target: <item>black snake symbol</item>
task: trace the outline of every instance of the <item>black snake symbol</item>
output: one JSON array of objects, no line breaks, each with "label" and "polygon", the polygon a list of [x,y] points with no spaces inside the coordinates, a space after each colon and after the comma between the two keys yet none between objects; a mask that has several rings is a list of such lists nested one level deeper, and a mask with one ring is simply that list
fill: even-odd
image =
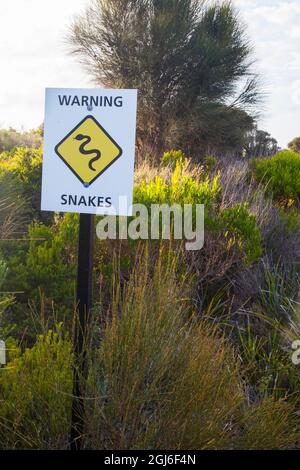
[{"label": "black snake symbol", "polygon": [[92,171],[96,171],[96,168],[93,167],[93,163],[97,161],[101,158],[101,152],[97,149],[86,150],[84,147],[89,144],[92,140],[90,136],[85,135],[81,134],[78,134],[74,139],[79,141],[84,140],[81,145],[80,144],[79,150],[82,155],[89,155],[96,154],[96,156],[90,160],[88,165],[89,167]]}]

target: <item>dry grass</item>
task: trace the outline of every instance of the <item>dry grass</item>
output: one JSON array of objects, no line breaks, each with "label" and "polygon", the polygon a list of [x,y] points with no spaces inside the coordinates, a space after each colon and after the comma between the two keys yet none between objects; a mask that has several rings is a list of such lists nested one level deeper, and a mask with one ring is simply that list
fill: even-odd
[{"label": "dry grass", "polygon": [[[154,180],[158,175],[165,183],[170,183],[172,178],[173,172],[172,168],[169,166],[160,166],[158,171],[157,165],[153,165],[146,160],[141,162],[138,166],[135,171],[135,183],[139,185],[142,181],[148,183]],[[203,179],[204,170],[203,166],[194,164],[189,159],[183,163],[181,170],[181,177],[188,176],[196,180]]]},{"label": "dry grass", "polygon": [[[213,449],[252,448],[259,444],[260,448],[282,448],[293,446],[299,434],[299,429],[290,433],[289,424],[295,424],[292,418],[292,407],[276,401],[273,412],[267,401],[254,406],[247,404],[237,356],[225,340],[205,321],[197,322],[193,317],[186,295],[186,278],[179,282],[176,261],[169,262],[168,254],[163,253],[155,266],[148,264],[147,254],[139,253],[139,259],[147,259],[136,268],[122,295],[117,281],[115,285],[114,301],[110,311],[110,320],[106,324],[100,348],[93,362],[93,372],[90,377],[87,421],[87,441],[93,449]],[[256,434],[248,425],[251,419],[256,427]]]},{"label": "dry grass", "polygon": [[256,215],[258,225],[263,231],[268,227],[274,216],[274,211],[271,199],[266,197],[265,185],[257,184],[249,172],[249,164],[246,160],[245,162],[234,162],[223,168],[220,177],[220,184],[222,188],[222,192],[221,209],[232,207],[238,203],[248,203],[250,212]]},{"label": "dry grass", "polygon": [[8,179],[4,180],[3,177],[0,186],[0,241],[3,240],[14,238],[22,233],[24,228],[25,223],[29,221],[27,219],[24,215],[25,201],[21,201],[16,191],[13,186],[13,183]]}]

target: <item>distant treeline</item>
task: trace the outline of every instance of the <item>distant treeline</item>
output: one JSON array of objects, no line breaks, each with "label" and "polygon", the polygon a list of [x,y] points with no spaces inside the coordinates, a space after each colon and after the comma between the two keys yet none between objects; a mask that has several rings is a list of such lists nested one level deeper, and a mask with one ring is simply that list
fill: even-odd
[{"label": "distant treeline", "polygon": [[22,147],[37,148],[41,146],[43,133],[42,125],[36,129],[31,130],[22,132],[17,130],[13,128],[5,129],[0,129],[0,152],[9,151],[15,147]]}]

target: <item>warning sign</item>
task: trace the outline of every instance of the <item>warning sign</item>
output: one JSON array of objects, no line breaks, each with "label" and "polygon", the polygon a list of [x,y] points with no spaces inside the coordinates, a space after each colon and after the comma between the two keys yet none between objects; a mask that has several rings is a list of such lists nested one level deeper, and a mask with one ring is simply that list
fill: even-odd
[{"label": "warning sign", "polygon": [[122,155],[122,149],[99,123],[93,116],[87,116],[54,148],[57,154],[86,187],[90,185]]},{"label": "warning sign", "polygon": [[51,88],[46,90],[46,102],[44,136],[44,147],[41,209],[47,211],[89,213],[94,214],[131,215],[132,211],[132,203],[136,124],[137,90],[81,89],[59,89]]}]

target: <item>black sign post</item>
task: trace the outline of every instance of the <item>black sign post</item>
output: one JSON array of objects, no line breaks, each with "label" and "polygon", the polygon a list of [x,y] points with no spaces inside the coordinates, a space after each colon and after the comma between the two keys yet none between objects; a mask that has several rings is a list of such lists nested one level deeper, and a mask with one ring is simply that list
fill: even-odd
[{"label": "black sign post", "polygon": [[71,450],[80,450],[83,446],[84,424],[84,404],[85,384],[87,376],[87,357],[86,352],[87,329],[92,302],[92,278],[93,260],[94,238],[94,216],[89,214],[80,214],[79,240],[78,259],[77,294],[77,308],[75,322],[74,355],[75,364],[74,368],[73,389],[72,421],[71,426],[71,437],[70,444]]}]

